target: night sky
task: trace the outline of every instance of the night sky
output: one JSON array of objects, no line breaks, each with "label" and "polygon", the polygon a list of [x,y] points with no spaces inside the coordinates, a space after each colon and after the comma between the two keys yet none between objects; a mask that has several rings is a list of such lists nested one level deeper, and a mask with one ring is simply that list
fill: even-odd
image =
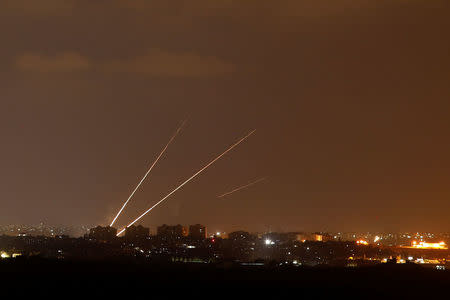
[{"label": "night sky", "polygon": [[[1,0],[0,5],[0,224],[98,224],[107,225],[174,132],[185,118],[188,122],[119,219],[117,226],[125,225],[241,137],[256,128],[255,134],[145,217],[141,224],[152,227],[162,224],[204,224],[211,230],[251,230],[363,231],[368,230],[449,231],[450,224],[450,2],[429,0],[343,0],[239,1],[51,0]],[[223,198],[217,196],[262,177],[268,177],[264,181]]]}]

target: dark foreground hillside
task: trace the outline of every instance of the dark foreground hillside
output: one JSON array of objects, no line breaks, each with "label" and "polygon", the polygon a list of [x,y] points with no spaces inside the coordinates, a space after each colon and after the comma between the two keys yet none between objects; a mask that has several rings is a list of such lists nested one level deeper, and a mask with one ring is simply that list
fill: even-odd
[{"label": "dark foreground hillside", "polygon": [[436,270],[415,265],[383,265],[361,268],[310,268],[246,267],[230,265],[178,264],[162,264],[133,261],[106,261],[100,262],[78,261],[60,261],[22,258],[0,261],[1,294],[17,296],[43,296],[51,298],[56,297],[64,299],[70,296],[105,298],[109,296],[131,296],[149,299],[155,296],[191,296],[212,299],[224,296],[235,297],[251,294],[251,299],[258,297],[268,297],[276,299],[294,298],[301,299],[307,296],[333,296],[342,295],[349,298],[398,297],[402,299],[441,294],[448,300],[450,285],[450,272]]}]

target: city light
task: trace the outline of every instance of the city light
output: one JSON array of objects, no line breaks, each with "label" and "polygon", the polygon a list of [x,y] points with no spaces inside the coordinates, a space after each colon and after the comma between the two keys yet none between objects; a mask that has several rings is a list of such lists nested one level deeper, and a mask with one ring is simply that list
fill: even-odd
[{"label": "city light", "polygon": [[366,241],[361,239],[362,240],[358,240],[357,239],[356,244],[361,245],[368,245],[370,244]]},{"label": "city light", "polygon": [[9,254],[5,252],[2,252],[1,251],[0,256],[2,259],[6,258],[10,258],[10,255]]},{"label": "city light", "polygon": [[265,178],[261,178],[257,180],[245,185],[234,189],[228,192],[218,196],[218,198],[222,198],[229,195],[254,185],[264,180],[265,180]]},{"label": "city light", "polygon": [[265,245],[274,245],[275,243],[275,242],[269,239],[266,239],[265,241]]},{"label": "city light", "polygon": [[445,242],[434,243],[430,243],[421,241],[422,242],[413,241],[411,246],[409,247],[405,247],[405,248],[424,249],[434,249],[447,250],[448,248]]}]

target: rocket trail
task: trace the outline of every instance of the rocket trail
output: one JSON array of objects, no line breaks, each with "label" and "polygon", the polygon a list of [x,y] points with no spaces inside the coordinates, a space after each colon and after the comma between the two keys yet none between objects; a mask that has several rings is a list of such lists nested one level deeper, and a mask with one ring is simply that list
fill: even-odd
[{"label": "rocket trail", "polygon": [[162,156],[164,154],[168,147],[179,133],[187,121],[185,120],[170,139],[166,145],[162,150],[156,159],[138,184],[131,194],[125,202],[115,217],[110,225],[112,227],[128,203],[134,195],[149,174]]},{"label": "rocket trail", "polygon": [[242,138],[237,142],[231,146],[225,151],[202,168],[189,178],[172,191],[155,204],[136,219],[119,232],[117,235],[118,236],[123,233],[126,229],[134,224],[147,214],[156,207],[168,198],[174,193],[205,170],[226,154],[245,140],[255,132],[257,130],[254,130]]},{"label": "rocket trail", "polygon": [[218,198],[222,198],[229,195],[241,190],[247,188],[256,184],[266,179],[265,177],[264,177],[245,185],[234,189],[229,192],[223,194],[218,196]]}]

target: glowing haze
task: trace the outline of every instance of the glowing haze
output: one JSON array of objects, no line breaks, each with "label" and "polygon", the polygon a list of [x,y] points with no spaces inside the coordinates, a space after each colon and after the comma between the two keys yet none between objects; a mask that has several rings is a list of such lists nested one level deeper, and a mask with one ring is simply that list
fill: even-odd
[{"label": "glowing haze", "polygon": [[[449,231],[450,189],[450,17],[450,0],[264,0],[252,1],[172,0],[85,1],[75,0],[2,0],[0,4],[0,138],[0,224],[109,225],[144,173],[143,166],[173,135],[174,124],[189,116],[185,129],[176,139],[176,147],[170,147],[133,196],[114,224],[120,228],[138,216],[196,170],[213,153],[220,153],[225,142],[234,140],[244,128],[258,128],[258,132],[245,145],[216,163],[201,180],[192,181],[141,222],[152,229],[161,224],[204,224],[211,231],[247,230],[252,231]],[[261,176],[271,179],[219,200],[217,195]]]}]

